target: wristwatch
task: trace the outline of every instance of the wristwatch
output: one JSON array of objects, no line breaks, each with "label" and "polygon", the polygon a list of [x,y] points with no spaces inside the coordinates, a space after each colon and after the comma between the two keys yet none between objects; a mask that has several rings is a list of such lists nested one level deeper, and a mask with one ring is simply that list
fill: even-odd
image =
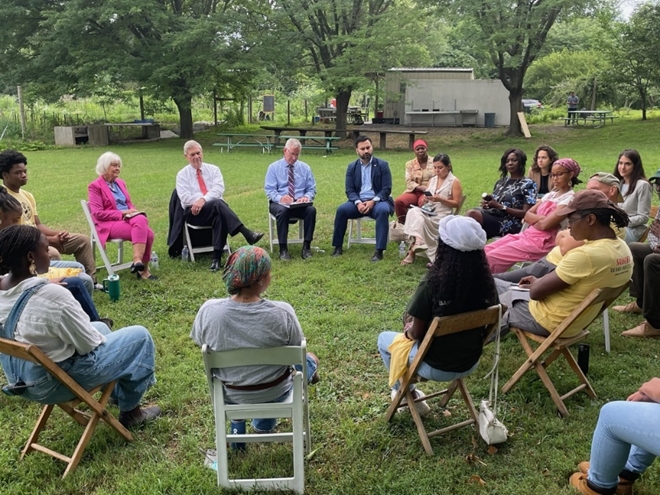
[{"label": "wristwatch", "polygon": [[506,205],[502,205],[502,209],[501,210],[505,212],[507,211],[507,207]]}]

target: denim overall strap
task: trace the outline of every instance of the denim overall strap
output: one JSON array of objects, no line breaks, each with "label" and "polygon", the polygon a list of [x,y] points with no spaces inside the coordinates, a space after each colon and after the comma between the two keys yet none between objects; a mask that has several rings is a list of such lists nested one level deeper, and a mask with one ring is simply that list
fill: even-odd
[{"label": "denim overall strap", "polygon": [[12,308],[4,325],[0,325],[0,337],[11,340],[14,340],[14,334],[16,325],[27,303],[32,295],[44,285],[42,284],[30,287],[22,292],[18,299]]}]

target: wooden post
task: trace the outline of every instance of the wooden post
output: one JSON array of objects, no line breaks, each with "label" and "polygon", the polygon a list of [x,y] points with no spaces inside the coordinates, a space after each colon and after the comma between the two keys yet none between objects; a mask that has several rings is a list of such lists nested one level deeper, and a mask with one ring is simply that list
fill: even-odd
[{"label": "wooden post", "polygon": [[25,139],[26,126],[26,122],[25,111],[22,93],[22,87],[18,86],[17,88],[19,108],[20,120],[21,129],[22,135],[22,139]]}]

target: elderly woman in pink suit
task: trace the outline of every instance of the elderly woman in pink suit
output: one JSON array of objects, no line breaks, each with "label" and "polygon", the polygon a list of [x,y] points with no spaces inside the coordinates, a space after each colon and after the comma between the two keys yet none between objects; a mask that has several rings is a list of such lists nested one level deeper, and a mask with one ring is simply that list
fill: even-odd
[{"label": "elderly woman in pink suit", "polygon": [[104,246],[108,238],[130,240],[133,245],[133,263],[131,267],[131,273],[136,273],[138,279],[153,280],[157,278],[149,272],[148,266],[154,235],[153,231],[149,227],[146,215],[136,209],[132,203],[124,181],[118,179],[122,164],[120,157],[116,153],[107,152],[100,156],[97,162],[96,169],[99,178],[89,184],[88,189],[90,210],[101,242]]}]

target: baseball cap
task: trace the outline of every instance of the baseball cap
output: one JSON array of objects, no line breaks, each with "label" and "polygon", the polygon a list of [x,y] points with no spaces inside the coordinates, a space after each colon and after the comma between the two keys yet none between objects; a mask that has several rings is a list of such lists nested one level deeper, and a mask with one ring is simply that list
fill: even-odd
[{"label": "baseball cap", "polygon": [[577,211],[592,209],[606,209],[619,210],[618,206],[611,202],[603,192],[596,190],[587,190],[589,189],[576,192],[570,203],[561,211],[562,215],[569,215]]},{"label": "baseball cap", "polygon": [[[598,172],[591,176],[588,180],[595,180],[609,186],[616,186],[618,191],[617,196],[617,202],[621,203],[625,200],[621,194],[621,183],[619,179],[611,173],[602,172]],[[660,170],[657,172],[660,174]],[[658,176],[660,179],[660,175]]]},{"label": "baseball cap", "polygon": [[428,149],[428,145],[427,144],[424,140],[420,139],[419,139],[415,141],[413,145],[413,150],[417,148],[418,146],[422,145]]}]

